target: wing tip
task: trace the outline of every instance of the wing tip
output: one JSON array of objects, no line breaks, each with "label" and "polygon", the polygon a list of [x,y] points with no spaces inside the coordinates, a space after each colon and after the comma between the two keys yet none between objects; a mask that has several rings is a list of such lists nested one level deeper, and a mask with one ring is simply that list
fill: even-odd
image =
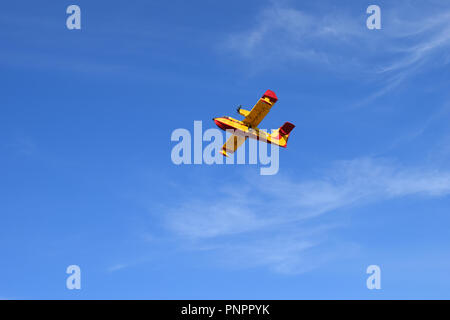
[{"label": "wing tip", "polygon": [[278,99],[274,91],[270,90],[266,90],[266,91],[263,96],[263,97],[267,97],[274,103],[278,101]]},{"label": "wing tip", "polygon": [[220,152],[223,156],[228,157],[230,156],[227,154],[225,150],[221,150]]}]

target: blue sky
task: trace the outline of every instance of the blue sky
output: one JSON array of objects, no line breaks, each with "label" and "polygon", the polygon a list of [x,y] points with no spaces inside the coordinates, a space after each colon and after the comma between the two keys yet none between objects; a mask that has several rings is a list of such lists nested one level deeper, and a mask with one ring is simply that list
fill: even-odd
[{"label": "blue sky", "polygon": [[[198,1],[158,1],[113,2],[19,1],[4,3],[0,14],[0,299],[349,299],[450,298],[450,137],[449,120],[450,6],[447,1],[330,1]],[[193,129],[193,120],[202,120],[204,129],[214,127],[211,117],[233,114],[237,105],[252,106],[266,89],[274,90],[280,99],[260,127],[275,128],[289,120],[296,125],[286,150],[280,150],[280,170],[276,176],[260,176],[258,165],[174,165],[171,161],[171,132],[178,128]],[[82,267],[82,290],[66,290],[66,269],[72,263]],[[81,6],[82,30],[66,30],[66,8],[71,4]],[[381,266],[381,291],[366,289],[366,267],[373,264]],[[382,30],[368,30],[366,8],[372,3],[381,7]]]}]

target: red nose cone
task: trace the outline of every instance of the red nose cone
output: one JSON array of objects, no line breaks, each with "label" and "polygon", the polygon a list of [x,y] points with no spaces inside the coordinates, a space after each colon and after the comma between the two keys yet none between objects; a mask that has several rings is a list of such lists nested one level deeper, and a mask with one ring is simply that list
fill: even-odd
[{"label": "red nose cone", "polygon": [[269,90],[268,90],[264,93],[263,98],[266,97],[268,97],[272,102],[276,102],[278,99],[276,95],[273,91]]},{"label": "red nose cone", "polygon": [[216,118],[215,117],[214,121],[217,126],[223,130],[224,130],[226,129],[224,124],[219,120]]}]

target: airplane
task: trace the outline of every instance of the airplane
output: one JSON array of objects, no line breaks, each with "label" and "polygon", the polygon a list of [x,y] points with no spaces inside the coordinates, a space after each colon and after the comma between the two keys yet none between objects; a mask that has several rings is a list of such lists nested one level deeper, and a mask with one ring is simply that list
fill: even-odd
[{"label": "airplane", "polygon": [[233,133],[222,147],[221,154],[227,157],[234,152],[249,138],[263,141],[270,144],[274,144],[286,148],[290,133],[295,126],[289,122],[285,122],[279,129],[275,130],[270,134],[257,128],[259,124],[265,117],[278,99],[275,93],[268,89],[250,111],[243,109],[240,105],[237,109],[237,112],[246,118],[241,121],[228,116],[213,118],[213,120],[218,127],[223,130],[234,130]]}]

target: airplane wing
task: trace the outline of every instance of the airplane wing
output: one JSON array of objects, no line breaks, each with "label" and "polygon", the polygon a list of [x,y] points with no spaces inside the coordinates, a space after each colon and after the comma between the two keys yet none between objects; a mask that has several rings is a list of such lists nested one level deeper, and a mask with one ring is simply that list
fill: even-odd
[{"label": "airplane wing", "polygon": [[267,115],[271,108],[276,102],[278,100],[274,92],[268,89],[264,94],[259,100],[249,113],[248,113],[243,121],[246,125],[253,128],[257,127],[264,118]]},{"label": "airplane wing", "polygon": [[219,152],[228,157],[228,153],[233,153],[246,141],[247,137],[240,136],[232,134],[223,146],[221,151]]}]

